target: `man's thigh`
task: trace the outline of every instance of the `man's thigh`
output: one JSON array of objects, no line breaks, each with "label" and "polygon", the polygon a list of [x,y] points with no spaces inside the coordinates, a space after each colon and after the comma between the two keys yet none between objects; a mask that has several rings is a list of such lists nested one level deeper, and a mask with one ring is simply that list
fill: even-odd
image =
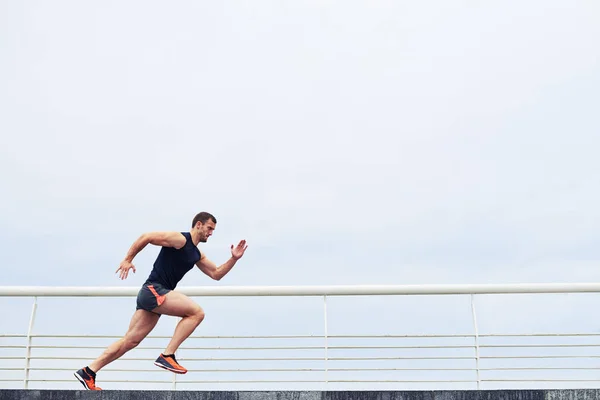
[{"label": "man's thigh", "polygon": [[181,293],[175,291],[171,291],[166,295],[165,299],[160,306],[156,307],[153,311],[154,313],[181,317],[191,316],[196,314],[202,310],[200,306],[187,296]]}]

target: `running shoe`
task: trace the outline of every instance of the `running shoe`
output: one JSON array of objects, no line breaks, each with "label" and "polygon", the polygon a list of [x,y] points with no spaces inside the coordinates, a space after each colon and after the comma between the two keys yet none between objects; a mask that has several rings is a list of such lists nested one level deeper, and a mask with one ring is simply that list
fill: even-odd
[{"label": "running shoe", "polygon": [[95,382],[95,378],[88,374],[85,369],[81,369],[74,373],[75,376],[82,384],[87,390],[102,390],[101,388],[96,386]]},{"label": "running shoe", "polygon": [[185,374],[188,370],[178,364],[177,359],[176,361],[175,355],[166,356],[161,353],[159,357],[155,360],[154,364],[159,367],[179,374]]}]

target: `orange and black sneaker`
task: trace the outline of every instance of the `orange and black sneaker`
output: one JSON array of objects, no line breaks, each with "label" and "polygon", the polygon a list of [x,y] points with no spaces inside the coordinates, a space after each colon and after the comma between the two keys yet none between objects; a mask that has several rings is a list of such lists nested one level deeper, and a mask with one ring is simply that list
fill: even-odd
[{"label": "orange and black sneaker", "polygon": [[91,371],[88,367],[86,367],[81,369],[74,373],[75,377],[80,381],[87,390],[103,390],[95,385],[95,373]]},{"label": "orange and black sneaker", "polygon": [[154,363],[157,366],[175,373],[181,374],[185,374],[188,370],[178,364],[174,354],[170,355],[165,355],[161,353]]}]

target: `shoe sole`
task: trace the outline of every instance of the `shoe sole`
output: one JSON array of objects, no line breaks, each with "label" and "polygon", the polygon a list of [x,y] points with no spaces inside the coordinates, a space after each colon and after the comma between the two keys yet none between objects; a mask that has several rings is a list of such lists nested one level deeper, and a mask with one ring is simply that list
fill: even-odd
[{"label": "shoe sole", "polygon": [[179,374],[184,374],[188,371],[187,370],[181,371],[183,370],[179,370],[169,367],[157,362],[154,362],[154,366],[155,365],[166,370]]},{"label": "shoe sole", "polygon": [[74,375],[82,384],[86,389],[87,390],[91,390],[88,386],[85,381],[79,374],[75,373],[74,374]]}]

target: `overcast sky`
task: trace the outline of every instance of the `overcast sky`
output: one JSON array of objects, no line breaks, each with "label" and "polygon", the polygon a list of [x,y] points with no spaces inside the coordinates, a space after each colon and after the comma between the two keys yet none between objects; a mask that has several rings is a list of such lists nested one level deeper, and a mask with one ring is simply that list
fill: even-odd
[{"label": "overcast sky", "polygon": [[[3,276],[1,285],[140,286],[149,274],[158,249],[150,246],[133,261],[139,272],[122,282],[113,274],[135,238],[147,230],[188,230],[195,213],[209,210],[218,220],[215,235],[199,248],[219,265],[229,257],[229,245],[245,238],[250,244],[246,255],[220,283],[193,269],[179,285],[275,285],[590,282],[600,281],[600,23],[600,6],[594,1],[411,1],[227,1],[211,2],[105,1],[100,3],[65,1],[0,2],[0,180],[0,246]],[[577,320],[572,307],[565,308],[565,317]]]}]

